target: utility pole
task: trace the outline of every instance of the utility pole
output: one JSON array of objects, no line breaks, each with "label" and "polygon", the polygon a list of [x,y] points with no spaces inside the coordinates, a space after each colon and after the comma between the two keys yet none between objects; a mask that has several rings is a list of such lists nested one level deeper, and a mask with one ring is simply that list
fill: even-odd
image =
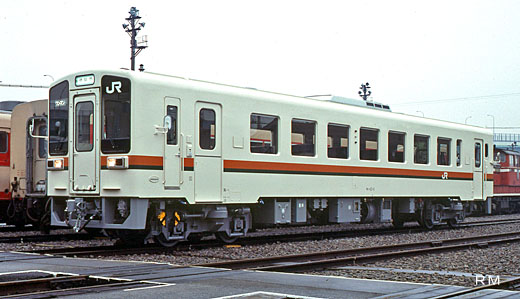
[{"label": "utility pole", "polygon": [[369,83],[368,82],[365,84],[361,84],[361,88],[360,86],[361,91],[358,92],[359,96],[361,97],[366,101],[367,99],[371,94]]},{"label": "utility pole", "polygon": [[[131,71],[135,70],[135,57],[144,49],[148,47],[146,45],[142,46],[138,46],[136,39],[138,32],[145,26],[145,22],[138,22],[141,18],[139,15],[139,10],[136,9],[136,7],[131,7],[130,12],[129,10],[130,17],[126,18],[128,24],[123,24],[123,29],[128,33],[131,38],[130,42],[131,44]],[[146,42],[146,40],[143,41]]]}]

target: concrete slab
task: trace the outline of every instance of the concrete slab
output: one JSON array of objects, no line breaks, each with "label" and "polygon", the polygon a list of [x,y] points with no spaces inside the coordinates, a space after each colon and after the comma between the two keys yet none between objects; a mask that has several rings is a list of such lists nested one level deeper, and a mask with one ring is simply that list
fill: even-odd
[{"label": "concrete slab", "polygon": [[[74,298],[143,298],[154,297],[154,299],[163,298],[254,298],[267,299],[290,298],[427,298],[464,289],[463,287],[371,280],[312,275],[250,271],[234,271],[225,269],[198,267],[182,267],[166,264],[72,258],[64,258],[45,256],[39,256],[10,252],[0,252],[0,275],[15,272],[32,271],[50,273],[64,273],[113,278],[125,281],[140,281],[140,285],[125,289],[104,291],[99,293],[93,291],[87,294],[74,295]],[[489,290],[475,296],[492,296],[514,298],[520,298],[520,293],[494,290]]]}]

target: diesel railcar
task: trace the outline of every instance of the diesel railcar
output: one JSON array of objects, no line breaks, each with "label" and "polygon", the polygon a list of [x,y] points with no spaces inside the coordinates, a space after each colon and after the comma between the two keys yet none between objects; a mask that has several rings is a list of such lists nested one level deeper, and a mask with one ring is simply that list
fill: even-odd
[{"label": "diesel railcar", "polygon": [[210,233],[225,242],[232,242],[255,226],[328,223],[365,222],[390,222],[399,227],[404,221],[415,220],[429,228],[442,223],[457,224],[464,219],[464,203],[484,200],[493,193],[492,134],[487,129],[344,104],[320,98],[306,98],[165,75],[124,71],[96,70],[72,74],[54,82],[49,91],[49,122],[48,195],[52,197],[51,225],[104,230],[108,233],[123,238],[153,239],[168,247],[181,240],[195,239]]},{"label": "diesel railcar", "polygon": [[44,216],[46,203],[50,205],[46,192],[47,134],[47,120],[48,100],[37,100],[18,104],[13,109],[11,117],[11,140],[10,144],[11,150],[9,178],[10,190],[10,200],[11,204],[8,210],[9,219],[9,223],[21,226],[28,224],[32,224],[36,226],[41,226],[42,230],[48,230],[50,223],[49,215]]},{"label": "diesel railcar", "polygon": [[11,197],[9,181],[10,159],[11,119],[11,111],[0,111],[0,212],[0,222],[9,222],[8,210],[11,205]]},{"label": "diesel railcar", "polygon": [[46,123],[48,105],[47,99],[28,102],[16,102],[10,101],[1,103],[2,106],[8,107],[13,110],[0,113],[0,184],[1,191],[0,200],[0,222],[21,227],[27,224],[40,225],[43,218],[47,228],[50,223],[50,217],[44,217],[46,200],[46,162],[47,158]]},{"label": "diesel railcar", "polygon": [[520,213],[520,152],[516,151],[513,149],[495,147],[495,163],[494,182],[494,194],[493,194],[491,211],[496,214],[513,213]]}]

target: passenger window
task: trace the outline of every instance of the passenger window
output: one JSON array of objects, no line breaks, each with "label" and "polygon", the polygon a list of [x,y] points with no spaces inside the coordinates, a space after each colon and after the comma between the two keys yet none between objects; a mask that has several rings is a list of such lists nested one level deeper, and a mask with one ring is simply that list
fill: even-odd
[{"label": "passenger window", "polygon": [[0,153],[7,153],[8,149],[8,136],[7,132],[3,131],[0,131]]},{"label": "passenger window", "polygon": [[456,145],[456,165],[459,166],[461,165],[461,146],[462,140],[458,139]]},{"label": "passenger window", "polygon": [[449,165],[451,164],[450,157],[450,147],[451,139],[438,137],[437,141],[437,145],[438,143],[437,150],[437,164],[440,165]]},{"label": "passenger window", "polygon": [[393,162],[399,162],[403,163],[404,162],[405,152],[405,133],[399,132],[394,132],[390,131],[388,134],[388,161]]},{"label": "passenger window", "polygon": [[428,164],[429,162],[429,136],[415,135],[414,138],[414,163],[419,164]]},{"label": "passenger window", "polygon": [[167,134],[167,144],[170,145],[176,145],[177,143],[177,107],[175,106],[168,105],[167,108],[167,116],[171,116],[171,127],[168,129]]},{"label": "passenger window", "polygon": [[481,144],[479,143],[475,143],[475,167],[480,168],[481,164]]},{"label": "passenger window", "polygon": [[250,153],[277,154],[278,126],[278,118],[274,116],[270,116],[257,114],[251,114],[250,121]]},{"label": "passenger window", "polygon": [[[44,159],[42,158],[47,158],[47,143],[45,139],[43,138],[39,138],[38,141],[38,157]],[[47,126],[45,125],[43,125],[39,127],[38,132],[39,136],[46,136],[47,134]]]},{"label": "passenger window", "polygon": [[93,107],[93,103],[89,101],[90,102],[81,102],[76,105],[76,128],[75,132],[76,150],[80,152],[83,151],[91,151],[93,148],[93,137],[94,132],[93,127],[94,122]]},{"label": "passenger window", "polygon": [[327,149],[329,158],[336,158],[347,159],[349,156],[349,126],[345,125],[333,124],[329,124],[328,126]]},{"label": "passenger window", "polygon": [[315,156],[315,142],[316,122],[307,120],[294,119],[292,120],[291,149],[292,155],[301,156]]},{"label": "passenger window", "polygon": [[378,160],[378,136],[379,130],[375,129],[365,128],[360,128],[360,160]]},{"label": "passenger window", "polygon": [[215,111],[211,109],[201,109],[200,112],[199,135],[199,144],[201,149],[212,150],[215,148],[216,120]]}]

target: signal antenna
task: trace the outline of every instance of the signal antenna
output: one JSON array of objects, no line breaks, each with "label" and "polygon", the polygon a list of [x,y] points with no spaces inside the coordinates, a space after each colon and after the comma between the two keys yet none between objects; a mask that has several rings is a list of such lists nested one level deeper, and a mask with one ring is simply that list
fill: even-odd
[{"label": "signal antenna", "polygon": [[369,83],[368,82],[365,84],[361,84],[361,88],[360,86],[361,91],[358,92],[359,96],[361,97],[366,101],[367,99],[371,94]]}]

